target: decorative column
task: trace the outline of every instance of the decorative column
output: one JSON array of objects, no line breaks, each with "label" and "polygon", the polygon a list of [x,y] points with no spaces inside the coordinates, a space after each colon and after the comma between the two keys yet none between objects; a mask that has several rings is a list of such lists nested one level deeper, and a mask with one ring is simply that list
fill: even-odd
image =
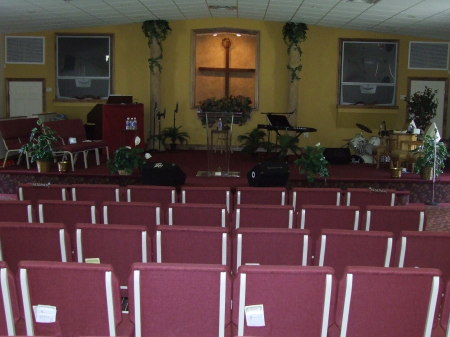
[{"label": "decorative column", "polygon": [[294,112],[289,117],[295,125],[297,120],[298,100],[298,82],[300,79],[299,74],[302,68],[300,61],[302,52],[299,44],[306,39],[307,24],[301,23],[289,22],[284,25],[282,33],[283,33],[283,38],[288,47],[289,63],[287,67],[290,81],[289,85],[288,108],[288,112]]},{"label": "decorative column", "polygon": [[149,20],[142,23],[142,30],[148,39],[148,44],[150,51],[150,57],[148,60],[150,71],[150,111],[149,118],[150,132],[149,139],[152,140],[152,144],[149,144],[151,148],[155,148],[154,143],[157,131],[156,128],[156,115],[161,108],[160,99],[160,93],[162,65],[160,63],[163,57],[162,43],[170,32],[171,30],[168,22],[164,20]]}]

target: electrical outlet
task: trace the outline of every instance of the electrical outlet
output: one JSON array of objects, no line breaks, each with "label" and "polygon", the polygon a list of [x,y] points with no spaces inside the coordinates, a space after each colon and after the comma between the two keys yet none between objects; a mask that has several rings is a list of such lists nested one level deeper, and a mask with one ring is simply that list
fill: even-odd
[{"label": "electrical outlet", "polygon": [[48,93],[52,92],[53,89],[51,87],[47,87],[46,90],[47,94]]},{"label": "electrical outlet", "polygon": [[309,132],[306,132],[302,134],[305,136],[303,137],[308,138],[309,136]]},{"label": "electrical outlet", "polygon": [[400,95],[400,100],[404,100],[406,97],[406,95]]}]

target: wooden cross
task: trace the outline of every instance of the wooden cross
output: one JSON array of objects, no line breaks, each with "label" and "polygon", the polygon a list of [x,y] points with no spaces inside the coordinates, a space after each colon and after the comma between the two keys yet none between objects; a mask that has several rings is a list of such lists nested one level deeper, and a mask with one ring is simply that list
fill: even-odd
[{"label": "wooden cross", "polygon": [[230,97],[230,76],[234,73],[254,73],[256,69],[246,68],[230,68],[230,54],[231,40],[228,38],[224,38],[222,41],[222,45],[225,49],[225,68],[205,67],[199,67],[199,71],[206,71],[223,72],[225,77],[225,97]]}]

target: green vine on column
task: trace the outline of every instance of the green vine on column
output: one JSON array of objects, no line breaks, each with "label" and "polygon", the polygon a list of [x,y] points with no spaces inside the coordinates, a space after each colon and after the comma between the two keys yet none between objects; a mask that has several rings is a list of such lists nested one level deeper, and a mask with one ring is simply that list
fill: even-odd
[{"label": "green vine on column", "polygon": [[[307,25],[303,23],[287,22],[283,27],[282,31],[283,35],[283,39],[288,46],[287,52],[290,54],[294,48],[298,51],[301,57],[302,53],[300,46],[301,42],[306,41],[306,33],[308,29]],[[296,65],[298,66],[292,67],[290,65],[286,66],[290,73],[291,82],[293,82],[300,79],[299,74],[302,68],[301,64]]]},{"label": "green vine on column", "polygon": [[148,39],[148,45],[150,49],[154,37],[159,47],[161,52],[158,56],[154,57],[150,57],[148,60],[150,69],[154,75],[156,67],[161,73],[162,67],[160,61],[162,60],[163,54],[162,42],[166,39],[167,35],[171,32],[171,29],[168,22],[164,20],[148,20],[142,23],[142,30]]}]

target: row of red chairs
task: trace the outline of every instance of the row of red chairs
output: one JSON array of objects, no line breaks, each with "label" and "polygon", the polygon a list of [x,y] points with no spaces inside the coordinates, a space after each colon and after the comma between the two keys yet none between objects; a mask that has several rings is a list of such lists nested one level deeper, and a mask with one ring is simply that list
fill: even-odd
[{"label": "row of red chairs", "polygon": [[[47,336],[137,336],[181,337],[187,336],[208,337],[212,336],[227,337],[232,336],[333,337],[388,336],[429,337],[433,335],[443,335],[448,326],[450,307],[449,284],[445,292],[439,269],[421,268],[347,267],[340,281],[336,279],[332,267],[275,266],[242,266],[233,280],[226,266],[191,264],[171,264],[137,263],[132,266],[128,284],[130,292],[129,313],[120,312],[120,292],[113,268],[106,264],[95,265],[71,263],[24,261],[19,266],[16,282],[4,263],[0,263],[1,285],[3,295],[1,301],[0,330],[2,334],[14,335],[18,333]],[[51,305],[57,308],[55,321],[51,323],[38,322],[32,307],[41,305]]]},{"label": "row of red chairs", "polygon": [[8,201],[0,201],[0,210],[4,216],[3,221],[42,222],[64,222],[71,231],[75,223],[105,223],[147,225],[152,236],[157,226],[161,224],[189,226],[209,226],[236,229],[243,227],[274,228],[291,228],[310,229],[314,238],[318,235],[319,231],[323,228],[375,230],[382,230],[393,231],[396,235],[402,230],[424,230],[426,224],[425,205],[389,206],[367,206],[363,211],[357,206],[304,205],[296,214],[292,206],[272,205],[238,205],[230,215],[226,210],[226,205],[186,203],[167,204],[167,209],[163,208],[161,204],[148,202],[122,202],[106,201],[99,204],[92,201],[64,201],[38,200],[35,211],[30,201]]},{"label": "row of red chairs", "polygon": [[121,187],[117,185],[95,184],[51,185],[21,184],[18,188],[18,200],[30,200],[34,203],[38,200],[65,200],[94,201],[98,203],[102,201],[119,201],[158,202],[164,206],[169,203],[202,203],[225,204],[229,212],[235,205],[246,204],[256,204],[291,205],[296,211],[303,205],[309,204],[358,206],[363,207],[367,205],[382,205],[393,206],[398,204],[397,195],[404,195],[408,192],[397,192],[393,190],[380,190],[360,188],[350,188],[344,191],[338,188],[304,188],[300,187],[289,190],[283,187],[238,187],[234,190],[228,187],[204,187],[182,186],[178,192],[174,187],[160,186],[132,185]]},{"label": "row of red chairs", "polygon": [[50,223],[44,224],[34,223],[0,222],[0,260],[7,261],[14,273],[19,262],[23,260],[43,260],[67,262],[74,261],[81,262],[92,261],[113,264],[122,286],[127,284],[126,280],[131,264],[136,262],[220,264],[230,266],[235,273],[241,265],[254,263],[265,265],[306,265],[329,266],[335,268],[336,276],[340,277],[345,267],[350,265],[416,267],[431,267],[441,269],[446,280],[450,275],[450,232],[425,232],[403,231],[397,240],[392,232],[380,231],[360,231],[323,229],[318,238],[311,237],[309,230],[293,229],[272,229],[244,228],[238,229],[235,236],[231,237],[226,229],[209,227],[170,226],[164,225],[158,226],[155,236],[150,238],[146,226],[76,224],[74,231],[68,231],[63,223]]}]

